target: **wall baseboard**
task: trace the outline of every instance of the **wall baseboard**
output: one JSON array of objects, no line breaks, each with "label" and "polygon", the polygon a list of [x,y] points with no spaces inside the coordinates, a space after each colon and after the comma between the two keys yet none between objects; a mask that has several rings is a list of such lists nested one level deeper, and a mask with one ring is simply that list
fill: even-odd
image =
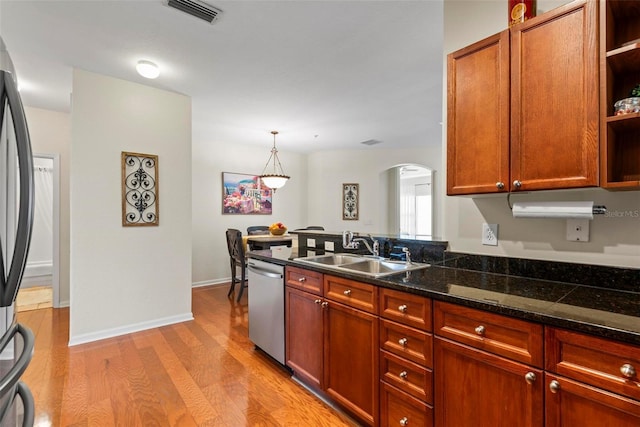
[{"label": "wall baseboard", "polygon": [[228,278],[202,281],[198,282],[193,282],[192,284],[192,288],[207,286],[220,286],[227,285],[230,283],[231,279],[230,277]]},{"label": "wall baseboard", "polygon": [[158,319],[150,321],[138,323],[116,328],[108,329],[96,332],[78,335],[70,338],[68,345],[69,347],[77,345],[114,337],[168,325],[193,320],[194,318],[192,312],[182,314]]}]

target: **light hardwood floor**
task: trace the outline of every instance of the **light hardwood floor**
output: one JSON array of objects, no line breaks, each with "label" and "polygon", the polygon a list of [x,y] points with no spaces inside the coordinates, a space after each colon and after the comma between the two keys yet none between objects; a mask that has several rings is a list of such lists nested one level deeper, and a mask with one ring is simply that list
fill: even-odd
[{"label": "light hardwood floor", "polygon": [[36,337],[34,356],[23,378],[34,394],[36,406],[36,426],[316,426],[351,426],[350,421],[322,402],[290,378],[287,372],[254,348],[248,337],[246,292],[240,303],[226,297],[227,286],[198,288],[193,290],[193,313],[196,320],[68,348],[69,310],[48,308],[18,313],[18,321],[32,329]]}]

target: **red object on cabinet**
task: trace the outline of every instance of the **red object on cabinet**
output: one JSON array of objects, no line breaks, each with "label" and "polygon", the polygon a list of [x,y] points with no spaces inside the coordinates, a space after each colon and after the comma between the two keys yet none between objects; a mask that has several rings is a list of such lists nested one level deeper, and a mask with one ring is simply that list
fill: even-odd
[{"label": "red object on cabinet", "polygon": [[531,18],[536,16],[536,0],[509,0],[508,17],[509,26],[519,23],[523,22]]}]

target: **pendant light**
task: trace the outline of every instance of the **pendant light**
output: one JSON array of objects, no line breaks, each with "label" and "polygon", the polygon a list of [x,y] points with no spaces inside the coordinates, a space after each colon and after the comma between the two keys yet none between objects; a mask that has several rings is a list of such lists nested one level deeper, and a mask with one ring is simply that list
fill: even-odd
[{"label": "pendant light", "polygon": [[[271,150],[271,154],[260,177],[263,183],[274,191],[284,186],[290,177],[284,174],[278,155],[278,151],[276,147],[276,141],[275,141],[278,131],[270,131],[273,136],[273,147]],[[273,168],[268,168],[271,162]]]}]

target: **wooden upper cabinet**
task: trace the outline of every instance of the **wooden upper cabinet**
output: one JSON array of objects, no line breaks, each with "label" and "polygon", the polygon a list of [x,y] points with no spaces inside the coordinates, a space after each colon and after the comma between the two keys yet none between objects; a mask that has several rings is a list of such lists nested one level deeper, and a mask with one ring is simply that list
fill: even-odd
[{"label": "wooden upper cabinet", "polygon": [[509,190],[509,32],[506,30],[448,55],[447,62],[448,71],[447,136],[447,195],[489,193]]},{"label": "wooden upper cabinet", "polygon": [[598,2],[577,0],[448,55],[447,142],[447,195],[454,195],[599,186],[599,128],[600,124],[599,93]]},{"label": "wooden upper cabinet", "polygon": [[585,187],[598,185],[599,123],[599,97],[597,1],[576,1],[511,28],[511,191]]}]

